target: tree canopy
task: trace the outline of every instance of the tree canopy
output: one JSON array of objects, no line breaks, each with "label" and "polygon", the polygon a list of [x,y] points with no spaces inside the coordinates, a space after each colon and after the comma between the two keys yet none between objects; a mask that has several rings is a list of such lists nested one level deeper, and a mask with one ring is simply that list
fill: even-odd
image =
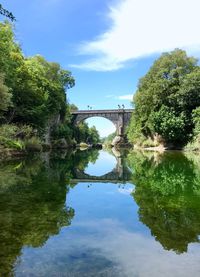
[{"label": "tree canopy", "polygon": [[[0,123],[5,125],[0,127],[0,132],[4,133],[4,137],[0,135],[0,145],[4,145],[14,146],[22,148],[25,146],[22,140],[18,145],[18,134],[20,129],[23,130],[23,137],[29,139],[34,133],[40,136],[40,139],[50,142],[49,139],[56,140],[54,145],[59,145],[61,140],[65,139],[67,144],[73,144],[75,139],[79,142],[89,140],[94,143],[99,141],[99,134],[95,128],[90,128],[84,123],[77,127],[73,127],[71,111],[78,108],[73,104],[69,104],[67,97],[67,90],[71,88],[75,85],[75,80],[70,71],[63,69],[57,62],[50,62],[40,55],[36,55],[31,57],[26,57],[23,52],[19,44],[16,40],[13,30],[13,25],[6,21],[0,24],[0,35],[1,39],[0,50],[0,95],[1,99],[0,108]],[[12,137],[2,131],[6,129],[13,130]],[[38,143],[38,139],[34,139],[35,143]],[[27,133],[31,126],[32,130]],[[34,144],[32,139],[31,144]]]},{"label": "tree canopy", "polygon": [[192,117],[193,110],[200,106],[200,68],[197,64],[197,59],[192,57],[188,57],[185,51],[176,48],[174,51],[162,54],[160,58],[155,61],[153,65],[144,77],[140,79],[137,91],[133,99],[135,109],[128,132],[129,139],[134,142],[146,138],[153,138],[157,133],[165,143],[171,143],[175,145],[184,145],[193,137],[194,123]]}]

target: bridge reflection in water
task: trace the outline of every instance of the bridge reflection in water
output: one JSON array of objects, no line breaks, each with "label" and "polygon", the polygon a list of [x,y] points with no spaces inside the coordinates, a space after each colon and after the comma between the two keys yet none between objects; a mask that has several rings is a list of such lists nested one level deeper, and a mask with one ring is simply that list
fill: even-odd
[{"label": "bridge reflection in water", "polygon": [[122,184],[129,183],[131,180],[132,173],[131,171],[126,164],[123,157],[115,155],[117,153],[114,153],[116,160],[117,161],[116,166],[113,170],[101,176],[94,176],[86,173],[82,170],[75,168],[74,168],[73,172],[73,176],[71,180],[71,183],[82,183],[87,182],[87,183],[91,182],[95,183],[93,182],[99,183],[97,182],[106,183],[124,183]]}]

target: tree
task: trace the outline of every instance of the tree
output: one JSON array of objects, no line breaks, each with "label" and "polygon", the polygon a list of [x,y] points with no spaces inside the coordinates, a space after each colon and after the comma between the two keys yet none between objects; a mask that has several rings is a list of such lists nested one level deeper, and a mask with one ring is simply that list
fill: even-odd
[{"label": "tree", "polygon": [[200,107],[199,107],[195,109],[194,109],[192,114],[193,122],[195,126],[194,133],[195,136],[200,136]]},{"label": "tree", "polygon": [[89,128],[89,138],[92,144],[93,143],[98,143],[100,140],[100,136],[95,126],[91,126],[93,127]]},{"label": "tree", "polygon": [[[67,100],[67,90],[75,85],[75,81],[70,71],[64,69],[57,63],[48,61],[43,57],[39,55],[31,57],[25,57],[19,44],[15,39],[13,29],[13,25],[8,22],[0,23],[0,35],[1,39],[0,48],[0,95],[2,100],[0,104],[0,112],[1,122],[18,126],[22,126],[23,125],[31,127],[35,134],[38,134],[41,138],[45,138],[49,142],[54,129],[54,134],[55,139],[64,138],[69,142],[72,141],[73,131],[71,112],[72,106],[70,106]],[[87,134],[89,135],[89,130],[87,130]]]},{"label": "tree", "polygon": [[180,116],[176,116],[176,114],[174,110],[169,108],[169,107],[163,105],[158,112],[156,112],[155,111],[153,120],[154,122],[154,128],[155,132],[159,134],[164,138],[166,142],[171,142],[171,141],[179,143],[182,139],[183,135],[183,132],[185,128],[185,119],[184,114],[180,114]]},{"label": "tree", "polygon": [[81,142],[85,142],[90,144],[94,144],[99,142],[100,141],[100,137],[98,132],[94,125],[91,129],[86,122],[81,122],[78,126],[74,127],[76,126],[72,127],[74,128],[74,136],[75,140],[79,143]]},{"label": "tree", "polygon": [[50,62],[46,61],[43,57],[38,55],[37,56],[25,58],[19,45],[15,40],[12,24],[6,22],[4,23],[0,23],[0,35],[1,39],[0,50],[0,69],[5,77],[5,83],[12,95],[12,100],[13,104],[6,113],[7,121],[10,122],[26,124],[30,125],[37,129],[44,130],[49,119],[56,115],[60,115],[61,119],[65,119],[67,101],[66,96],[66,90],[74,86],[75,81],[71,74],[71,72],[63,69],[61,67],[58,63]]},{"label": "tree", "polygon": [[59,64],[46,61],[42,56],[36,56],[25,59],[21,65],[18,69],[18,78],[19,82],[18,85],[13,92],[13,103],[15,104],[14,111],[15,115],[13,120],[17,122],[27,122],[31,125],[38,127],[43,128],[47,122],[47,120],[51,118],[55,115],[60,114],[63,119],[66,112],[66,89],[72,87],[74,84],[74,79],[69,71],[62,69]]},{"label": "tree", "polygon": [[5,85],[4,82],[4,78],[2,74],[0,74],[0,100],[1,98],[0,105],[0,116],[6,111],[11,103],[11,94],[10,94],[8,89]]},{"label": "tree", "polygon": [[[187,56],[185,51],[176,48],[173,52],[165,53],[155,62],[149,71],[139,82],[138,89],[133,99],[135,109],[128,132],[129,139],[134,142],[143,137],[143,138],[154,137],[157,132],[161,136],[166,143],[171,143],[181,145],[185,144],[191,137],[194,126],[191,115],[193,110],[200,105],[200,69],[197,65],[197,61],[195,58]],[[179,134],[184,132],[184,136]],[[173,135],[169,135],[170,132]]]},{"label": "tree", "polygon": [[78,107],[74,104],[70,104],[69,106],[70,112],[77,111],[78,109]]},{"label": "tree", "polygon": [[2,4],[0,4],[0,14],[8,18],[12,21],[15,21],[16,20],[13,14],[7,10],[8,9],[3,8]]},{"label": "tree", "polygon": [[10,89],[13,91],[18,85],[19,84],[18,75],[18,68],[22,65],[24,61],[24,57],[21,49],[17,42],[15,40],[13,29],[13,25],[8,22],[1,23],[0,21],[0,36],[1,40],[0,47],[0,72],[4,74],[5,81],[5,85]]}]

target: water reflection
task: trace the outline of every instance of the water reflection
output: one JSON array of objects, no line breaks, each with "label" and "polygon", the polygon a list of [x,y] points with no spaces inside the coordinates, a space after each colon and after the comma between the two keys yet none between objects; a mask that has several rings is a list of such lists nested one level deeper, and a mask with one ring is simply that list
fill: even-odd
[{"label": "water reflection", "polygon": [[66,198],[69,191],[71,178],[73,174],[74,166],[80,170],[86,168],[89,162],[95,162],[98,157],[98,151],[87,151],[83,153],[79,152],[75,153],[71,152],[63,153],[43,154],[43,156],[37,156],[21,160],[0,163],[0,255],[0,276],[6,276],[12,273],[13,269],[21,254],[21,251],[24,246],[39,247],[43,246],[50,236],[59,234],[61,227],[70,225],[75,212],[72,207],[68,207]]},{"label": "water reflection", "polygon": [[0,167],[0,223],[1,221],[0,228],[0,276],[7,276],[12,270],[17,258],[20,254],[22,247],[26,245],[27,246],[38,247],[43,245],[51,235],[54,235],[59,233],[61,227],[69,225],[74,215],[74,211],[72,208],[65,206],[66,199],[66,195],[68,191],[68,186],[66,185],[65,176],[66,172],[61,170],[50,168],[46,168],[40,159],[18,162],[13,162]]},{"label": "water reflection", "polygon": [[186,156],[181,153],[166,153],[162,155],[156,154],[143,154],[140,152],[136,152],[129,155],[129,164],[135,170],[131,181],[136,185],[134,193],[132,194],[139,207],[139,219],[150,228],[152,234],[162,245],[166,250],[173,250],[178,253],[187,252],[188,244],[192,242],[199,242],[200,228],[200,161],[198,156]]},{"label": "water reflection", "polygon": [[[198,258],[199,254],[198,246],[200,231],[200,157],[193,155],[184,155],[180,153],[166,153],[161,155],[157,154],[136,152],[128,153],[115,153],[116,164],[111,172],[106,170],[109,159],[105,160],[98,150],[88,151],[90,150],[64,153],[53,153],[0,164],[0,276],[65,276],[186,276],[199,272]],[[104,169],[105,174],[98,176],[98,168],[93,172],[89,166],[99,159],[103,160],[98,166]],[[77,172],[82,175],[82,179],[78,178]],[[152,232],[150,237],[148,229]]]},{"label": "water reflection", "polygon": [[[92,162],[91,161],[85,169],[75,166],[73,171],[72,182],[82,183],[85,182],[91,182],[120,183],[124,183],[130,182],[132,173],[131,172],[126,163],[126,160],[124,156],[119,154],[121,153],[118,150],[118,155],[114,155],[117,154],[112,152],[111,151],[112,155],[110,153],[103,151],[99,151],[101,152],[96,163]],[[96,165],[91,165],[94,164]]]}]

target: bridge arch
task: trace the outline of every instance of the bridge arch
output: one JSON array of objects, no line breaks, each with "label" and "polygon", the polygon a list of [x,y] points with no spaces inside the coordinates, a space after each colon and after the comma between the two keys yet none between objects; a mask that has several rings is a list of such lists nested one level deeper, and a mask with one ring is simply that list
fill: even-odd
[{"label": "bridge arch", "polygon": [[72,112],[74,125],[75,124],[78,124],[83,121],[89,118],[96,117],[102,117],[107,119],[111,121],[116,127],[116,129],[117,135],[122,136],[124,136],[125,130],[130,120],[133,109],[116,109],[114,110],[84,110],[76,111]]},{"label": "bridge arch", "polygon": [[105,117],[96,116],[94,117],[90,117],[84,120],[86,121],[83,121],[87,123],[89,127],[91,127],[96,126],[94,127],[98,130],[100,137],[104,138],[111,134],[116,133],[117,127],[117,125],[113,123],[110,119],[105,118]]},{"label": "bridge arch", "polygon": [[114,118],[110,118],[110,116],[106,114],[98,115],[92,114],[89,114],[85,115],[77,116],[77,117],[74,123],[78,125],[80,123],[88,119],[97,117],[99,118],[103,118],[108,120],[113,123],[116,128],[117,128],[117,123],[118,123],[116,119]]}]

